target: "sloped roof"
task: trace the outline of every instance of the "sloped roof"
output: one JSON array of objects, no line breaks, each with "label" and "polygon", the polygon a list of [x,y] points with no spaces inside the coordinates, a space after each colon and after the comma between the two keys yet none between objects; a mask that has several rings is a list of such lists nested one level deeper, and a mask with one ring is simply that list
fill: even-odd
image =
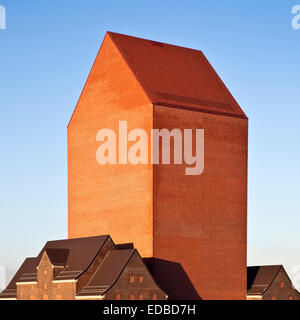
[{"label": "sloped roof", "polygon": [[107,33],[117,47],[139,82],[152,103],[166,106],[190,109],[190,110],[221,114],[243,118],[247,118],[238,104],[232,96],[204,55],[201,51],[129,36],[111,32]]},{"label": "sloped roof", "polygon": [[[73,279],[78,277],[81,273],[87,269],[89,265],[95,257],[103,245],[109,237],[108,235],[102,235],[104,236],[89,237],[70,239],[52,241],[48,241],[45,246],[40,253],[38,257],[41,258],[44,251],[48,252],[52,249],[68,249],[68,253],[66,263],[66,268],[58,274],[55,278],[55,280],[60,280]],[[60,253],[56,250],[55,256],[55,259],[58,259],[58,255],[61,255],[60,259],[65,258],[66,258],[66,252],[63,254],[61,250]],[[49,257],[50,261],[52,259]]]},{"label": "sloped roof", "polygon": [[19,282],[22,277],[29,279],[25,281],[36,281],[36,268],[38,263],[38,259],[33,257],[30,258],[26,258],[25,260],[5,290],[1,293],[0,294],[0,298],[3,299],[16,298],[17,294],[17,289],[16,282]]},{"label": "sloped roof", "polygon": [[127,250],[113,250],[108,253],[96,272],[89,282],[76,296],[88,296],[101,295],[105,293],[117,280],[128,263],[133,255],[137,251],[134,249]]},{"label": "sloped roof", "polygon": [[107,235],[102,236],[88,237],[82,238],[48,241],[36,258],[27,258],[21,266],[6,289],[0,294],[0,298],[16,298],[17,293],[16,290],[16,282],[26,282],[37,281],[37,267],[45,250],[53,266],[66,266],[63,270],[56,275],[55,280],[76,279],[80,274],[86,270],[106,241],[111,236]]},{"label": "sloped roof", "polygon": [[255,266],[247,267],[247,291],[248,295],[262,295],[269,287],[279,271],[281,269],[282,265],[271,265],[267,266]]}]

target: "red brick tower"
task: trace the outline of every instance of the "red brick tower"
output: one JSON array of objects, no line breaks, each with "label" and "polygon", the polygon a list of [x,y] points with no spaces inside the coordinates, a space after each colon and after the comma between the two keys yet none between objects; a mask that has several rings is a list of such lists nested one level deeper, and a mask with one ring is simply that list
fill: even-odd
[{"label": "red brick tower", "polygon": [[[69,238],[106,234],[110,234],[116,242],[133,242],[143,257],[152,258],[153,271],[171,298],[236,299],[246,299],[247,187],[247,167],[248,119],[218,76],[201,51],[194,50],[108,32],[106,35],[68,127],[69,231]],[[205,129],[205,168],[203,174],[192,176],[185,175],[186,164],[178,165],[127,164],[99,165],[96,160],[96,151],[99,145],[95,138],[99,129],[106,128],[114,129],[118,133],[119,120],[128,120],[128,131],[134,128],[144,128],[150,137],[151,129]]]}]

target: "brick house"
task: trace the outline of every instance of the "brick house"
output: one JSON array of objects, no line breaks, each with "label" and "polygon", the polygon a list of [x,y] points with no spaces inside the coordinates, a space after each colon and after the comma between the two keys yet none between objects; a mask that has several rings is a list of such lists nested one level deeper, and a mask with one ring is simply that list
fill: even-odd
[{"label": "brick house", "polygon": [[270,265],[268,266],[256,266],[248,267],[247,270],[248,275],[247,278],[248,282],[247,287],[247,299],[250,300],[300,300],[300,293],[294,288],[290,279],[282,265]]},{"label": "brick house", "polygon": [[8,286],[0,295],[0,299],[11,300],[89,300],[163,300],[168,298],[156,283],[141,257],[136,249],[130,249],[126,246],[115,245],[110,236],[97,236],[85,238],[51,241],[47,242],[37,257],[26,259]]}]

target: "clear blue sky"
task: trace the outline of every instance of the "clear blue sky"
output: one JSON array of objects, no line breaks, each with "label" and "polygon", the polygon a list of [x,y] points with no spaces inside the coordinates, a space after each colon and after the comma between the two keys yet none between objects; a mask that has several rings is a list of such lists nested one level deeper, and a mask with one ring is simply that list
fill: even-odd
[{"label": "clear blue sky", "polygon": [[7,30],[0,30],[0,134],[1,138],[0,159],[0,264],[6,266],[9,277],[27,256],[36,255],[46,240],[67,237],[67,160],[66,127],[105,33],[108,30],[199,49],[203,51],[250,119],[249,154],[248,264],[284,264],[289,272],[293,265],[300,264],[300,187],[299,108],[300,32],[291,28],[292,8],[298,1],[280,0],[272,1],[194,0],[177,1],[135,0],[42,0],[0,0],[7,10]]}]

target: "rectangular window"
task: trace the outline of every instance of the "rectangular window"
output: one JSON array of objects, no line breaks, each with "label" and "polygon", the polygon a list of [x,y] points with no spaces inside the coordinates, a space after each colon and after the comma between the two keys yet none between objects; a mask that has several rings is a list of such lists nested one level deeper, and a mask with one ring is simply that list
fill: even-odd
[{"label": "rectangular window", "polygon": [[142,283],[143,281],[143,276],[140,275],[138,279],[139,283]]},{"label": "rectangular window", "polygon": [[118,300],[120,300],[120,294],[116,294],[116,295],[115,299]]},{"label": "rectangular window", "polygon": [[129,279],[130,283],[133,283],[134,281],[134,276],[132,274]]},{"label": "rectangular window", "polygon": [[47,287],[47,283],[44,284],[44,288],[46,291]]},{"label": "rectangular window", "polygon": [[284,288],[284,282],[280,282],[280,288]]},{"label": "rectangular window", "polygon": [[157,300],[157,294],[153,294],[152,296],[152,300]]},{"label": "rectangular window", "polygon": [[134,294],[130,294],[129,298],[130,300],[134,300],[135,299]]},{"label": "rectangular window", "polygon": [[139,300],[143,300],[143,294],[139,294]]}]

